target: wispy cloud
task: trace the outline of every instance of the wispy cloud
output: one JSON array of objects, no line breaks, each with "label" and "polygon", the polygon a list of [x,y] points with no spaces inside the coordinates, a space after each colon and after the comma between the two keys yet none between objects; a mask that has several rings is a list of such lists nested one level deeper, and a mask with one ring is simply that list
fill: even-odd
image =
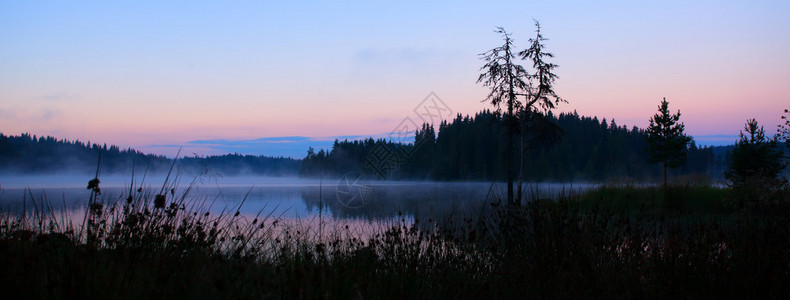
[{"label": "wispy cloud", "polygon": [[17,122],[25,123],[48,122],[58,118],[62,115],[61,108],[51,105],[50,106],[34,105],[25,106],[21,105],[13,105],[13,104],[6,107],[0,107],[0,118]]},{"label": "wispy cloud", "polygon": [[40,100],[46,102],[66,102],[66,103],[79,100],[82,98],[78,95],[73,94],[63,91],[55,92],[40,95],[31,100]]},{"label": "wispy cloud", "polygon": [[395,49],[380,49],[372,48],[360,49],[354,53],[353,58],[355,63],[367,65],[398,64],[404,63],[415,64],[429,61],[438,57],[437,50],[419,49],[408,47]]}]

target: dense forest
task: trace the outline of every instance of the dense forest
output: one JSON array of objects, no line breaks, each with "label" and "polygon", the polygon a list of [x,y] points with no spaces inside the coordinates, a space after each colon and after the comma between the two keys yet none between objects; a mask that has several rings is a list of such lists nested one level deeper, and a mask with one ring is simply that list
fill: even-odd
[{"label": "dense forest", "polygon": [[[475,180],[503,179],[504,128],[502,114],[485,110],[472,116],[457,115],[451,122],[442,122],[437,130],[431,126],[425,125],[414,134],[414,143],[405,145],[381,139],[352,140],[336,141],[330,151],[310,149],[303,161],[300,172],[301,176],[340,176],[348,172],[364,172],[392,179]],[[647,159],[645,130],[635,127],[618,126],[615,121],[600,120],[596,117],[580,116],[575,112],[556,115],[549,113],[543,123],[549,130],[532,130],[515,141],[514,152],[525,181],[553,181],[652,180],[660,176],[661,170],[658,164],[649,163]],[[720,178],[728,160],[728,151],[709,147],[699,147],[692,141],[688,149],[688,159],[681,167],[671,171],[672,175],[693,175],[697,181],[703,178]],[[559,131],[558,138],[547,138],[540,131]]]},{"label": "dense forest", "polygon": [[[131,149],[120,149],[119,147],[86,143],[79,141],[59,140],[53,137],[39,137],[23,134],[16,136],[6,136],[0,133],[0,172],[26,174],[59,173],[80,173],[95,172],[99,156],[101,156],[101,169],[103,174],[112,173],[129,174],[133,166],[138,170],[148,169],[149,172],[166,172],[172,166],[172,159],[163,156],[147,154]],[[291,158],[229,154],[225,155],[202,157],[181,157],[177,165],[182,170],[190,172],[201,172],[208,171],[224,175],[252,174],[257,175],[296,175],[299,169],[300,161]]]},{"label": "dense forest", "polygon": [[[301,160],[288,158],[230,154],[218,156],[180,158],[178,165],[182,170],[201,172],[206,170],[223,175],[299,175],[305,177],[338,177],[350,172],[363,172],[384,179],[435,180],[503,180],[504,127],[502,114],[486,110],[471,116],[457,115],[454,120],[441,122],[438,130],[426,124],[413,134],[413,142],[404,144],[384,139],[336,140],[330,150],[308,149],[306,157]],[[544,121],[544,127],[559,133],[555,138],[547,138],[539,125],[516,138],[513,151],[516,155],[516,176],[520,172],[525,181],[558,181],[653,180],[659,178],[661,170],[658,164],[649,163],[644,130],[636,127],[619,126],[615,121],[582,116],[575,112],[556,115],[549,113]],[[95,172],[98,156],[102,156],[102,172],[128,174],[133,165],[139,170],[146,168],[152,172],[167,171],[172,163],[171,159],[130,149],[32,135],[6,136],[0,133],[0,172],[30,174],[68,172]],[[688,149],[688,159],[681,167],[670,171],[674,178],[680,175],[693,175],[695,180],[720,178],[729,160],[729,147],[698,147],[692,142]]]}]

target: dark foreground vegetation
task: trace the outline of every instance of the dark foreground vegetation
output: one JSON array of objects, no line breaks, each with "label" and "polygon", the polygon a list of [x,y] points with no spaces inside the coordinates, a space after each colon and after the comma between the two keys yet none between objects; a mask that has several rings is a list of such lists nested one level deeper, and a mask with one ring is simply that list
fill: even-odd
[{"label": "dark foreground vegetation", "polygon": [[352,228],[341,226],[319,232],[317,228],[266,216],[246,217],[238,215],[234,207],[221,214],[206,213],[205,203],[198,204],[174,195],[130,191],[130,197],[112,205],[93,202],[84,220],[79,215],[73,223],[65,222],[61,213],[45,209],[47,201],[32,201],[27,215],[4,213],[0,222],[0,285],[6,296],[17,295],[23,298],[261,298],[498,298],[546,297],[683,298],[721,297],[786,298],[790,295],[790,214],[787,191],[774,194],[773,201],[740,205],[727,189],[698,186],[678,186],[667,188],[605,187],[580,195],[566,195],[556,202],[534,199],[521,208],[490,203],[478,213],[438,220],[396,220],[372,234],[361,234]]}]

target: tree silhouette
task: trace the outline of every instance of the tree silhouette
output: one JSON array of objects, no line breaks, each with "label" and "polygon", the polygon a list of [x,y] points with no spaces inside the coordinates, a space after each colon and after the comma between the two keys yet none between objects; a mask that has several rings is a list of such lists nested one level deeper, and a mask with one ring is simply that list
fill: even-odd
[{"label": "tree silhouette", "polygon": [[687,155],[687,146],[692,139],[684,134],[684,124],[679,122],[680,114],[680,110],[675,114],[670,113],[668,107],[668,103],[665,97],[658,107],[658,113],[650,118],[650,123],[646,131],[648,145],[649,161],[654,162],[661,162],[663,167],[663,183],[665,190],[667,185],[667,168],[675,168],[681,165],[685,162]]},{"label": "tree silhouette", "polygon": [[[166,172],[172,164],[172,159],[160,155],[146,154],[130,148],[124,149],[114,145],[101,145],[55,138],[50,136],[33,136],[26,134],[7,136],[0,132],[0,173],[38,174],[66,172],[94,174],[97,154],[102,156],[102,174],[128,174],[135,167],[144,167],[152,173]],[[203,174],[207,169],[216,174],[233,175],[250,173],[262,175],[297,175],[301,161],[293,158],[260,156],[233,154],[206,156],[180,157],[177,162],[182,171]]]},{"label": "tree silhouette", "polygon": [[[660,180],[662,175],[659,168],[652,168],[648,160],[647,143],[645,130],[634,126],[626,127],[615,122],[587,116],[580,116],[577,112],[554,114],[550,112],[545,115],[545,120],[528,120],[530,129],[528,151],[524,164],[529,171],[524,173],[524,181],[602,181],[610,179],[632,181]],[[415,134],[415,140],[425,139],[401,166],[399,171],[392,174],[393,179],[409,180],[472,181],[503,180],[504,142],[506,135],[501,113],[484,110],[472,115],[458,115],[453,119],[445,120],[435,129],[425,123]],[[309,177],[341,176],[350,171],[364,172],[370,163],[365,159],[372,149],[379,147],[412,147],[411,143],[394,145],[387,140],[364,140],[339,141],[326,151],[315,150],[301,161],[301,175]],[[699,147],[689,145],[687,160],[678,170],[678,174],[722,177],[729,161],[724,147]],[[542,125],[556,126],[563,132],[564,138],[553,144],[549,129],[537,128]],[[4,159],[0,151],[0,163]]]},{"label": "tree silhouette", "polygon": [[542,36],[540,23],[535,19],[536,37],[529,40],[531,46],[517,54],[523,59],[532,62],[533,74],[528,74],[528,89],[525,95],[526,100],[519,113],[521,139],[519,181],[517,196],[517,202],[521,200],[521,191],[524,175],[524,158],[527,148],[525,142],[527,131],[533,131],[532,135],[539,138],[543,142],[557,142],[561,130],[555,125],[547,121],[544,115],[558,104],[567,101],[559,97],[553,89],[553,84],[558,77],[553,71],[559,66],[546,60],[555,56],[551,53],[545,51],[544,41],[549,40]]},{"label": "tree silhouette", "polygon": [[785,108],[784,113],[784,114],[785,115],[781,116],[781,120],[785,123],[777,125],[778,127],[778,132],[777,137],[780,141],[784,141],[787,146],[790,146],[790,110],[786,109]]},{"label": "tree silhouette", "polygon": [[729,180],[732,188],[743,195],[741,204],[745,204],[743,200],[756,204],[760,202],[760,197],[782,187],[787,182],[778,176],[787,165],[784,159],[783,151],[779,148],[777,138],[766,138],[764,128],[758,124],[754,118],[745,123],[744,131],[740,132],[739,139],[733,150],[729,166],[724,177]]},{"label": "tree silhouette", "polygon": [[[559,77],[553,72],[558,66],[545,60],[554,57],[552,53],[544,51],[545,47],[543,43],[547,39],[542,36],[539,22],[535,20],[536,32],[536,37],[529,40],[531,46],[525,50],[518,52],[517,56],[532,63],[533,74],[515,62],[517,57],[514,53],[513,41],[510,35],[502,27],[498,27],[496,32],[502,35],[505,44],[481,54],[481,59],[486,62],[481,69],[485,72],[479,75],[477,82],[489,87],[491,91],[483,101],[489,101],[499,112],[500,106],[504,101],[508,110],[503,116],[503,123],[506,128],[504,161],[507,183],[507,200],[510,205],[517,205],[521,199],[521,188],[524,177],[525,145],[527,131],[535,129],[546,129],[546,131],[534,134],[539,137],[556,136],[559,132],[558,127],[548,123],[545,114],[561,102],[567,102],[555,94],[553,83]],[[514,199],[513,192],[513,135],[519,127],[521,140],[518,196]],[[523,97],[524,103],[518,100]]]},{"label": "tree silhouette", "polygon": [[516,57],[513,47],[513,40],[503,27],[498,27],[495,32],[501,34],[504,41],[503,45],[492,49],[480,55],[485,64],[481,69],[484,73],[480,74],[477,81],[492,90],[482,102],[489,101],[499,112],[501,104],[505,103],[507,110],[504,116],[504,124],[507,130],[504,160],[507,184],[507,200],[509,205],[515,205],[513,190],[513,135],[518,124],[514,113],[522,106],[518,99],[518,95],[529,93],[527,72],[524,67],[515,63]]},{"label": "tree silhouette", "polygon": [[[553,89],[554,82],[559,78],[553,71],[558,65],[546,61],[555,56],[551,53],[545,51],[545,46],[542,42],[549,39],[542,37],[540,23],[535,20],[536,32],[536,37],[529,40],[530,44],[529,48],[518,53],[522,59],[532,62],[533,68],[535,73],[528,76],[530,85],[526,95],[527,102],[522,109],[528,112],[540,113],[539,109],[545,112],[554,108],[559,103],[567,101],[559,97]],[[533,86],[535,82],[538,86]]]}]

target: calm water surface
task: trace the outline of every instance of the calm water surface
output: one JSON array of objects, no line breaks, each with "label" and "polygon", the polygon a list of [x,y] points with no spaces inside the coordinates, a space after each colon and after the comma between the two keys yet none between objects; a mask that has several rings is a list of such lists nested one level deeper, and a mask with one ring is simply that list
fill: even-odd
[{"label": "calm water surface", "polygon": [[[185,196],[187,207],[215,212],[239,210],[243,215],[254,216],[259,214],[276,218],[305,219],[320,216],[336,219],[357,220],[381,220],[404,216],[411,218],[439,218],[451,216],[466,216],[480,213],[505,196],[503,183],[486,182],[414,182],[369,180],[362,176],[352,174],[344,178],[337,179],[312,179],[269,177],[170,178],[166,186],[164,176],[150,176],[146,178],[136,178],[131,192],[134,196],[141,193],[150,197],[163,191],[167,196],[168,202]],[[51,207],[56,210],[84,211],[91,193],[86,188],[90,175],[53,176],[0,176],[0,207],[7,211],[29,211],[43,207]],[[108,205],[126,199],[130,192],[131,177],[100,176],[102,192],[100,200]],[[578,193],[590,188],[591,184],[572,184],[542,183],[527,185],[526,190],[530,198],[555,198],[560,194]]]}]

